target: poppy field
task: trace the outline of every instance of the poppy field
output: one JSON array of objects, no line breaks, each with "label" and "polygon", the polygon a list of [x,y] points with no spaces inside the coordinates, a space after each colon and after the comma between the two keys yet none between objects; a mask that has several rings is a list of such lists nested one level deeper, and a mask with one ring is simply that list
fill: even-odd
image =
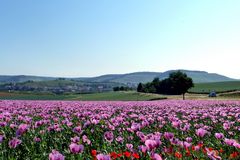
[{"label": "poppy field", "polygon": [[102,160],[119,159],[161,160],[162,159],[172,160],[177,159],[192,159],[196,160],[209,159],[213,160],[240,159],[240,101],[188,100],[184,101],[180,100],[140,101],[136,102],[106,101],[97,102],[91,101],[82,102],[78,101],[3,101],[0,101],[0,159],[47,159],[51,160],[76,159]]}]

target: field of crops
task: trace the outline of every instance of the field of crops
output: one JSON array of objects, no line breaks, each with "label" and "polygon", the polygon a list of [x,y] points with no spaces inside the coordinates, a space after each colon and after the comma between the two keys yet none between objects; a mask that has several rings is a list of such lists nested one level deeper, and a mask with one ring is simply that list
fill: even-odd
[{"label": "field of crops", "polygon": [[163,101],[139,102],[105,102],[49,101],[0,101],[0,159],[48,159],[52,160],[75,159],[95,159],[99,160],[122,159],[127,159],[158,160],[165,159],[169,160],[174,159],[211,159],[213,160],[240,159],[240,101],[191,101],[161,100]]},{"label": "field of crops", "polygon": [[193,93],[210,93],[211,91],[215,91],[219,93],[220,92],[224,92],[235,91],[240,90],[240,81],[228,81],[226,82],[219,82],[203,83],[195,83],[193,89],[192,87],[189,91]]},{"label": "field of crops", "polygon": [[162,95],[155,94],[141,93],[130,91],[126,92],[124,91],[122,92],[104,92],[100,93],[80,94],[67,94],[57,95],[49,93],[40,93],[28,92],[30,93],[22,92],[10,92],[12,93],[6,92],[0,92],[0,100],[73,100],[92,101],[140,101],[155,100],[166,99],[166,96]]}]

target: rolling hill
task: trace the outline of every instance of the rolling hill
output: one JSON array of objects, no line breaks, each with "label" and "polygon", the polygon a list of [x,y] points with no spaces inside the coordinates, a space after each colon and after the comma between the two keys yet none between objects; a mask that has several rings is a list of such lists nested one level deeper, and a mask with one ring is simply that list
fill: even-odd
[{"label": "rolling hill", "polygon": [[[177,70],[168,70],[170,71],[162,72],[137,72],[125,74],[108,74],[100,76],[94,77],[88,77],[70,78],[66,78],[64,79],[88,82],[102,82],[106,83],[110,82],[126,84],[131,84],[135,85],[141,82],[144,83],[152,81],[155,77],[159,77],[161,79],[167,78],[169,74],[170,73]],[[203,71],[202,71],[180,70],[183,72],[193,79],[194,83],[199,83],[218,82],[233,81],[236,80],[219,74],[214,73],[210,73]],[[10,83],[8,82],[16,83],[28,81],[46,81],[55,80],[59,78],[57,77],[51,77],[31,76],[20,75],[18,76],[0,76],[0,83]]]},{"label": "rolling hill", "polygon": [[47,77],[35,76],[19,75],[14,76],[0,75],[0,83],[16,83],[30,81],[45,81],[54,80],[58,78],[51,77]]},{"label": "rolling hill", "polygon": [[[141,82],[144,83],[152,81],[155,77],[159,77],[160,79],[164,79],[168,77],[170,73],[171,73],[178,70],[168,70],[170,71],[162,72],[138,72],[126,74],[121,74],[105,75],[97,77],[86,79],[87,81],[100,82],[112,82],[128,84],[128,83],[133,84],[137,84]],[[198,71],[184,70],[180,70],[183,72],[193,79],[194,83],[200,83],[219,82],[234,81],[236,80],[219,74],[214,73],[210,73],[203,71]]]},{"label": "rolling hill", "polygon": [[[192,78],[194,83],[204,83],[215,82],[219,82],[234,81],[235,79],[230,78],[223,75],[218,74],[214,73],[210,73],[203,71],[199,71],[183,70],[179,70],[185,73],[190,77]],[[160,79],[164,79],[168,77],[171,72],[178,71],[176,70],[170,70],[165,72],[164,72],[160,75]]]},{"label": "rolling hill", "polygon": [[152,81],[155,77],[157,77],[162,73],[158,72],[133,72],[135,73],[121,74],[105,75],[97,77],[87,79],[87,81],[98,82],[109,82],[122,83],[126,84],[130,83],[133,84],[137,84],[141,82],[145,83],[148,82]]}]

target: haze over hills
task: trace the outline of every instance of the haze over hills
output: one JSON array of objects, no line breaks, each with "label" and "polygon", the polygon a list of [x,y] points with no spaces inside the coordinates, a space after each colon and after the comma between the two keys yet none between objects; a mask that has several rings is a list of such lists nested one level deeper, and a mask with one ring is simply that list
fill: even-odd
[{"label": "haze over hills", "polygon": [[[175,71],[177,70],[167,70],[169,71],[161,72],[138,72],[123,74],[108,74],[100,76],[94,77],[89,77],[69,78],[65,78],[68,79],[86,82],[104,82],[104,83],[108,82],[112,82],[126,84],[137,84],[141,82],[144,83],[152,81],[155,77],[159,77],[161,79],[167,78],[171,72]],[[218,74],[214,73],[210,73],[203,71],[182,70],[181,71],[183,72],[193,79],[194,83],[201,83],[214,82],[233,81],[237,79],[230,78],[223,75]],[[61,77],[52,77],[32,76],[21,75],[15,76],[8,76],[2,75],[4,76],[0,76],[0,83],[16,83],[28,81],[46,81],[55,80]]]},{"label": "haze over hills", "polygon": [[[178,71],[176,70],[168,70],[170,71],[160,72],[137,72],[125,74],[121,74],[105,75],[97,77],[86,79],[85,80],[96,82],[112,82],[128,84],[127,83],[137,84],[140,82],[144,83],[152,81],[155,77],[159,77],[160,79],[164,79],[168,77],[171,72]],[[210,73],[203,71],[198,71],[184,70],[180,70],[183,72],[193,79],[194,83],[200,83],[215,82],[232,81],[237,80],[218,74],[214,73]]]},{"label": "haze over hills", "polygon": [[16,83],[30,81],[45,81],[54,80],[58,78],[50,77],[36,76],[20,75],[12,76],[4,75],[0,75],[0,83]]},{"label": "haze over hills", "polygon": [[120,74],[104,75],[87,79],[86,80],[94,82],[113,82],[126,84],[128,83],[137,84],[141,82],[145,83],[148,82],[152,81],[155,77],[159,77],[161,74],[161,72],[133,72],[135,73]]},{"label": "haze over hills", "polygon": [[[194,83],[203,83],[216,82],[233,81],[237,79],[230,78],[226,76],[215,73],[209,73],[205,71],[200,71],[184,70],[180,70],[185,73],[190,77],[192,78]],[[164,79],[168,77],[171,72],[178,71],[176,70],[170,70],[165,72],[164,72],[160,75],[160,79]]]}]

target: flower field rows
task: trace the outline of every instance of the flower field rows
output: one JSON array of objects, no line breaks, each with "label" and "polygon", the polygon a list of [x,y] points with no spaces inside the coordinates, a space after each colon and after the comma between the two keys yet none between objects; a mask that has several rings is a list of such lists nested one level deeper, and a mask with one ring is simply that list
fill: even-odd
[{"label": "flower field rows", "polygon": [[165,159],[169,160],[174,159],[211,159],[213,160],[240,159],[240,101],[186,101],[164,100],[163,101],[141,102],[96,102],[40,101],[0,101],[0,159],[48,159],[52,160],[75,159],[96,159],[100,160],[121,159],[127,159],[158,160]]}]

